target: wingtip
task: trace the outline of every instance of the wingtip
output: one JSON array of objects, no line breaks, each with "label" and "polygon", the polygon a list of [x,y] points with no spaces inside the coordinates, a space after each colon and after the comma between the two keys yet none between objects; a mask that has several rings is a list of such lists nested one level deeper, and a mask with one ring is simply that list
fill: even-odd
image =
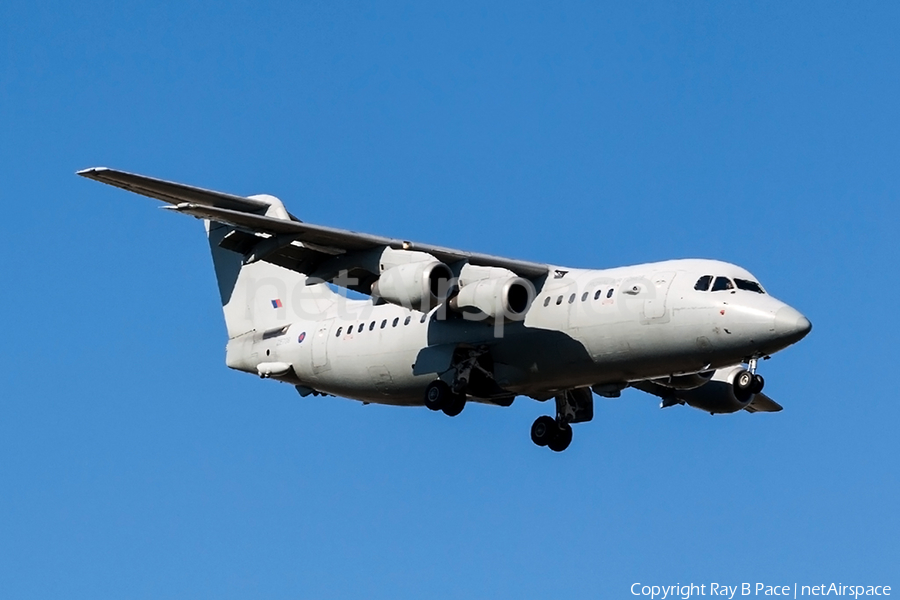
[{"label": "wingtip", "polygon": [[76,172],[77,175],[85,177],[89,177],[94,174],[105,171],[110,169],[106,167],[93,167],[91,168],[84,169]]}]

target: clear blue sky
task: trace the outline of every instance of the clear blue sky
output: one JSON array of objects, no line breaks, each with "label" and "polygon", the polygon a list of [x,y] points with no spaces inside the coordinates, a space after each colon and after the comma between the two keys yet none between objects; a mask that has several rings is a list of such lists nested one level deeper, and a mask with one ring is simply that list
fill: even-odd
[{"label": "clear blue sky", "polygon": [[[0,408],[0,597],[17,598],[628,598],[631,583],[843,582],[900,586],[897,345],[900,50],[897,3],[627,3],[447,5],[219,2],[12,2],[0,3],[0,185],[3,243]],[[603,267],[680,257],[713,257],[745,265],[771,292],[808,315],[815,327],[808,339],[762,365],[769,393],[786,407],[782,414],[715,416],[683,407],[660,410],[655,399],[630,390],[617,400],[598,399],[594,422],[576,426],[572,448],[559,456],[531,445],[527,430],[546,406],[522,398],[510,409],[472,405],[456,420],[423,410],[360,405],[343,399],[299,398],[292,388],[230,371],[224,365],[225,332],[208,252],[199,222],[155,209],[157,202],[78,178],[74,171],[99,164],[242,194],[274,193],[304,220],[504,255],[580,267]]]}]

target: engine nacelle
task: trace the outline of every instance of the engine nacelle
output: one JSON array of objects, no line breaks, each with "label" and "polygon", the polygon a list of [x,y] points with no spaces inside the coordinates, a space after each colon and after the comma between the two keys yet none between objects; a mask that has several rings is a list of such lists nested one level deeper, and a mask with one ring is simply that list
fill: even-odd
[{"label": "engine nacelle", "polygon": [[713,414],[736,412],[745,408],[754,398],[754,393],[735,391],[742,386],[735,386],[735,381],[744,374],[749,374],[741,365],[716,370],[708,382],[697,388],[676,391],[675,396],[689,405]]},{"label": "engine nacelle", "polygon": [[382,255],[379,265],[380,273],[378,281],[373,285],[372,294],[394,304],[417,310],[427,311],[444,301],[449,293],[453,274],[449,267],[429,254],[421,252],[387,249]]},{"label": "engine nacelle", "polygon": [[458,294],[450,300],[449,307],[457,311],[475,315],[493,322],[502,321],[523,321],[535,295],[533,285],[527,280],[517,276],[509,270],[490,267],[474,267],[467,265],[463,270],[459,279],[460,288]]}]

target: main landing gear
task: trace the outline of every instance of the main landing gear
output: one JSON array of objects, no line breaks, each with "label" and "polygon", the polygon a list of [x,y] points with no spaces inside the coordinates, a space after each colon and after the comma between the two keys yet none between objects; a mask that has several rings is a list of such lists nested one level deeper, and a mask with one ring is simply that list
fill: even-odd
[{"label": "main landing gear", "polygon": [[571,424],[574,423],[590,421],[593,416],[593,399],[590,388],[581,388],[568,390],[556,396],[556,417],[542,416],[535,420],[531,428],[531,438],[535,444],[542,447],[546,446],[555,452],[560,452],[568,448],[572,440],[572,431]]},{"label": "main landing gear", "polygon": [[451,417],[459,414],[464,409],[468,396],[503,406],[508,406],[512,403],[514,395],[498,386],[492,372],[492,360],[487,346],[476,347],[459,347],[455,349],[450,368],[427,386],[424,399],[425,406],[434,411],[441,411]]},{"label": "main landing gear", "polygon": [[465,406],[466,400],[466,395],[462,392],[454,392],[449,385],[442,380],[438,379],[430,383],[426,389],[424,404],[431,410],[436,411],[442,411],[448,416],[456,416],[461,413]]},{"label": "main landing gear", "polygon": [[568,448],[572,440],[573,432],[570,424],[564,421],[560,422],[549,416],[544,416],[538,417],[531,427],[531,439],[537,445],[543,447],[545,446],[556,452],[560,452]]}]

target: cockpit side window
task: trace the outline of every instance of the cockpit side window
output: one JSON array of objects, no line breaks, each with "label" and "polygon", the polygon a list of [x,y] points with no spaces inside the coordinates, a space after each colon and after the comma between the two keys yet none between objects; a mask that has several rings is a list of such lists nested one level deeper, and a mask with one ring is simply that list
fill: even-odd
[{"label": "cockpit side window", "polygon": [[712,275],[705,275],[700,277],[694,287],[695,290],[702,291],[708,291],[710,284],[712,281]]},{"label": "cockpit side window", "polygon": [[734,289],[734,285],[731,280],[725,277],[718,276],[715,280],[712,287],[712,291],[721,291]]},{"label": "cockpit side window", "polygon": [[736,278],[735,283],[738,289],[763,294],[765,293],[760,284],[754,281]]}]

